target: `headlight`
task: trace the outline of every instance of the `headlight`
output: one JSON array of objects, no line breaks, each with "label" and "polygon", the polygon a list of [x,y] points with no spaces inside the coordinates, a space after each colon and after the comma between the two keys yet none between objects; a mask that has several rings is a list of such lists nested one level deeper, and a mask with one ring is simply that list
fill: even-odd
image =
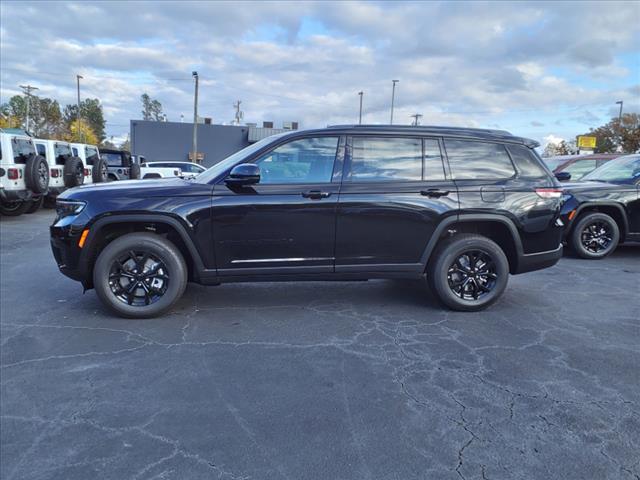
[{"label": "headlight", "polygon": [[86,202],[82,201],[72,200],[57,200],[56,204],[56,208],[57,218],[61,219],[68,216],[77,215],[81,213],[86,206]]}]

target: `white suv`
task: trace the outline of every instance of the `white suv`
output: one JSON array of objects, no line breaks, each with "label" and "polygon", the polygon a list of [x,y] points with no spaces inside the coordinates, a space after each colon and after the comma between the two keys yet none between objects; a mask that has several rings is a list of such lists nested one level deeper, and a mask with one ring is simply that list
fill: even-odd
[{"label": "white suv", "polygon": [[9,216],[14,216],[35,211],[41,205],[43,197],[48,192],[49,180],[49,168],[45,159],[37,154],[33,141],[26,133],[17,130],[7,129],[0,131],[0,213]]},{"label": "white suv", "polygon": [[141,164],[141,178],[162,178],[176,176],[181,176],[187,178],[194,177],[206,170],[205,168],[195,163],[191,162],[157,161],[159,162],[149,162]]},{"label": "white suv", "polygon": [[70,143],[73,155],[78,157],[83,161],[85,177],[84,183],[99,183],[108,181],[108,167],[106,161],[101,159],[99,151],[97,146],[78,143]]},{"label": "white suv", "polygon": [[62,141],[54,140],[35,139],[34,142],[39,154],[44,156],[50,166],[51,172],[51,178],[49,192],[50,196],[56,196],[66,189],[84,184],[85,175],[83,161],[78,157],[74,156],[70,144]]}]

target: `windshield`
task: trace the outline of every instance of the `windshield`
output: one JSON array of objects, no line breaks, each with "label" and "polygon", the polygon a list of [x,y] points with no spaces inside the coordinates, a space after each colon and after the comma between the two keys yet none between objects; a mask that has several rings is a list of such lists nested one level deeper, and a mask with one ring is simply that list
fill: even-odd
[{"label": "windshield", "polygon": [[640,181],[640,155],[627,155],[610,161],[584,176],[581,181],[602,181],[619,184],[634,184]]},{"label": "windshield", "polygon": [[206,170],[196,177],[196,181],[199,183],[208,183],[226,170],[238,163],[255,152],[275,141],[277,139],[290,133],[291,132],[284,132],[263,139],[233,154]]}]

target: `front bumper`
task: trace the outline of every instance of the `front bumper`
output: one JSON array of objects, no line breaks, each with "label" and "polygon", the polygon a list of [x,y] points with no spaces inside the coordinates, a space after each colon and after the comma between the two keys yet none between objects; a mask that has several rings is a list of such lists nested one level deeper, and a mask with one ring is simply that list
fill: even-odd
[{"label": "front bumper", "polygon": [[519,274],[534,271],[550,267],[556,264],[562,256],[563,252],[563,246],[561,243],[556,250],[527,254],[523,254],[518,257],[517,267],[513,274]]},{"label": "front bumper", "polygon": [[86,227],[89,219],[83,212],[76,217],[69,217],[54,221],[54,224],[50,226],[50,241],[53,255],[61,273],[74,280],[79,281],[88,289],[91,284],[90,273],[85,259],[86,253],[78,244],[83,231]]}]

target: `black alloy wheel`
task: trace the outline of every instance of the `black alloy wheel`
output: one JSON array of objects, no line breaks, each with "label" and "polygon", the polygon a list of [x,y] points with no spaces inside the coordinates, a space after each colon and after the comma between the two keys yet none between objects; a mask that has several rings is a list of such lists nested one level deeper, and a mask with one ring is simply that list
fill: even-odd
[{"label": "black alloy wheel", "polygon": [[109,285],[112,293],[122,302],[132,306],[151,305],[161,299],[168,289],[170,279],[167,267],[159,258],[148,252],[131,250],[113,261],[109,273]]},{"label": "black alloy wheel", "polygon": [[463,300],[479,300],[491,293],[495,286],[498,275],[496,269],[495,263],[489,253],[481,250],[470,250],[462,253],[449,267],[447,278],[450,289],[457,296]]},{"label": "black alloy wheel", "polygon": [[610,247],[613,240],[613,233],[611,227],[607,222],[600,221],[596,221],[587,225],[582,229],[581,236],[581,242],[585,250],[592,253],[597,254],[607,250]]}]

